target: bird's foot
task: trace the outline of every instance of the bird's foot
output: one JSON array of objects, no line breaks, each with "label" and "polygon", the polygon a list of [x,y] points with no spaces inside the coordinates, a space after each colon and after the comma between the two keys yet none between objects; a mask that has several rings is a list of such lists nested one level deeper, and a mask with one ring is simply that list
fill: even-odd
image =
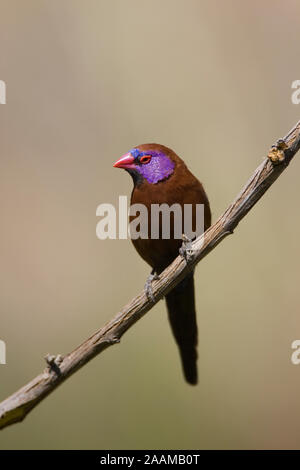
[{"label": "bird's foot", "polygon": [[179,250],[179,254],[185,259],[187,263],[193,259],[194,255],[194,251],[192,245],[192,240],[188,238],[184,233],[182,236],[182,245]]},{"label": "bird's foot", "polygon": [[155,301],[153,293],[152,285],[152,281],[155,280],[159,279],[159,277],[155,270],[152,270],[151,274],[148,277],[145,284],[144,289],[146,295],[148,299],[152,300],[153,302]]}]

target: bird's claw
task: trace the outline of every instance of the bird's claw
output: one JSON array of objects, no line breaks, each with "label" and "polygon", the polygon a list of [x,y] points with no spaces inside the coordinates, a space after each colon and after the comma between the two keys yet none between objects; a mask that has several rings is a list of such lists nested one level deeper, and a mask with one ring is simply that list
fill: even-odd
[{"label": "bird's claw", "polygon": [[145,284],[144,289],[146,295],[148,299],[150,299],[153,303],[155,300],[153,293],[152,285],[152,281],[155,280],[159,279],[159,278],[158,274],[153,271],[152,271],[150,275],[148,277]]},{"label": "bird's claw", "polygon": [[192,260],[194,255],[194,251],[192,245],[192,240],[188,238],[184,233],[182,236],[182,245],[179,249],[179,254],[185,259],[187,263]]}]

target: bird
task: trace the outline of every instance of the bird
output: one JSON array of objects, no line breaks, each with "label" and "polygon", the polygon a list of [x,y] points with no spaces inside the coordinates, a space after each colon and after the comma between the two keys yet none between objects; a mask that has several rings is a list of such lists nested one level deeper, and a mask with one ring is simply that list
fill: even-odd
[{"label": "bird", "polygon": [[[151,143],[136,146],[116,161],[113,166],[117,168],[125,169],[133,179],[133,187],[130,204],[143,204],[147,209],[150,215],[152,204],[166,204],[170,207],[174,204],[179,204],[183,210],[185,204],[191,204],[193,229],[195,228],[195,209],[197,204],[204,204],[204,231],[211,225],[211,213],[209,201],[203,186],[197,178],[193,175],[184,162],[173,150],[163,145]],[[169,322],[179,350],[184,376],[187,382],[192,385],[196,385],[198,381],[197,364],[197,347],[198,337],[195,302],[194,275],[193,270],[166,295],[166,300]],[[146,238],[138,237],[131,240],[137,252],[152,268],[151,274],[145,284],[146,294],[151,297],[151,283],[178,255],[183,246],[182,239],[175,237],[174,216],[171,220],[170,238],[163,238],[161,228],[162,218],[159,219],[159,238]],[[151,231],[151,218],[148,214],[148,235]],[[129,216],[130,222],[135,217]]]}]

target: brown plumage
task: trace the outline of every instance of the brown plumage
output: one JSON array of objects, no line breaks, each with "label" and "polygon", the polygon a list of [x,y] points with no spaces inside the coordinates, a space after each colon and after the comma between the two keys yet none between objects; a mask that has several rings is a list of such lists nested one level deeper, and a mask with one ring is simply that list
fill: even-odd
[{"label": "brown plumage", "polygon": [[[151,234],[151,204],[161,204],[166,203],[170,206],[178,202],[183,208],[184,204],[192,204],[194,210],[195,204],[205,204],[205,217],[204,224],[206,230],[211,224],[211,215],[208,199],[202,185],[198,180],[189,170],[183,161],[170,149],[164,146],[156,144],[143,144],[135,148],[143,155],[159,153],[165,156],[175,164],[173,172],[168,176],[154,183],[148,181],[146,177],[141,177],[136,159],[129,167],[118,165],[122,158],[115,164],[128,170],[133,177],[134,185],[131,197],[131,204],[144,204],[148,210],[148,233]],[[192,384],[197,384],[197,353],[196,349],[197,343],[197,329],[195,305],[193,272],[187,277],[166,296],[166,300],[169,318],[173,333],[179,348],[184,374],[187,381]],[[140,239],[132,240],[134,246],[142,258],[159,274],[178,256],[182,241],[173,237],[172,224],[171,227],[171,239],[162,239],[160,234],[160,239]],[[193,229],[195,225],[195,214],[193,209]]]}]

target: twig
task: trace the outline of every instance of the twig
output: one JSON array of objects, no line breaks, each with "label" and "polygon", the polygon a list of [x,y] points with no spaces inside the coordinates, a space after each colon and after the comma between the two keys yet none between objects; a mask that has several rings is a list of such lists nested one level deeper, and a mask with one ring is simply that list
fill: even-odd
[{"label": "twig", "polygon": [[214,224],[201,236],[192,243],[193,257],[186,261],[182,256],[178,256],[168,268],[153,283],[153,299],[148,299],[144,292],[137,296],[127,305],[108,323],[73,351],[65,356],[46,356],[47,368],[30,382],[5,400],[0,405],[0,429],[24,419],[27,414],[42,400],[60,385],[60,384],[102,351],[112,345],[119,342],[123,334],[137,321],[144,315],[167,293],[187,275],[195,266],[203,258],[221,242],[227,235],[231,234],[240,221],[263,195],[285,169],[300,147],[300,120],[284,139],[280,139],[270,150],[268,156],[255,171],[245,186],[234,201]]}]

